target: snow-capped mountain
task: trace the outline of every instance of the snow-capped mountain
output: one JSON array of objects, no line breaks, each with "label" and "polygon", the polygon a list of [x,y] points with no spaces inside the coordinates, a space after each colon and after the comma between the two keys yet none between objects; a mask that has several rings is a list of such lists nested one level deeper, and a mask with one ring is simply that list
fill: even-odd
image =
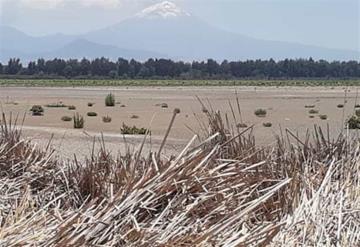
[{"label": "snow-capped mountain", "polygon": [[269,58],[279,59],[288,58],[307,58],[312,57],[317,59],[340,60],[358,59],[359,53],[355,51],[349,51],[329,49],[286,42],[269,41],[261,40],[242,35],[229,32],[210,25],[192,14],[185,11],[172,2],[166,1],[151,6],[145,9],[133,17],[106,28],[85,34],[86,39],[103,44],[114,45],[128,49],[137,49],[154,51],[160,53],[166,54],[171,58],[187,60],[187,61],[211,58],[219,60],[226,59],[231,60]]},{"label": "snow-capped mountain", "polygon": [[20,57],[28,53],[27,59],[36,59],[40,56],[65,58],[83,56],[87,57],[104,56],[111,58],[122,57],[139,59],[143,60],[149,57],[157,58],[164,57],[189,61],[211,58],[219,60],[232,60],[261,59],[310,58],[332,60],[359,60],[360,55],[359,51],[332,49],[286,42],[261,40],[223,30],[208,24],[192,14],[185,11],[170,1],[164,1],[146,8],[132,17],[111,26],[80,35],[70,36],[62,34],[39,37],[32,37],[11,28],[0,28],[0,60],[4,61],[4,57]]},{"label": "snow-capped mountain", "polygon": [[171,2],[167,1],[166,1],[159,3],[146,8],[137,14],[136,13],[136,17],[141,18],[146,18],[150,19],[157,18],[164,18],[164,19],[177,17],[186,16],[190,16],[190,14],[180,8],[175,4]]}]

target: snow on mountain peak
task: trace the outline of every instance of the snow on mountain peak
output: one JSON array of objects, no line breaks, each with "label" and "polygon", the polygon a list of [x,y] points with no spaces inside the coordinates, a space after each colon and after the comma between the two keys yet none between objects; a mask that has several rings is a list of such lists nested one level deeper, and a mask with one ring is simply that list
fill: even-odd
[{"label": "snow on mountain peak", "polygon": [[143,10],[135,16],[142,18],[151,18],[149,19],[158,18],[165,18],[163,19],[185,16],[190,16],[190,14],[184,11],[175,4],[169,1],[163,1],[163,2],[153,5]]}]

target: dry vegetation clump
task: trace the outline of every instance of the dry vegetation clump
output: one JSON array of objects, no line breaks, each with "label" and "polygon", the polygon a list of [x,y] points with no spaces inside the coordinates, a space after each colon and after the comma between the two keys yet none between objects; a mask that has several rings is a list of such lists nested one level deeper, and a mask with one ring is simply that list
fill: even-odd
[{"label": "dry vegetation clump", "polygon": [[308,134],[304,141],[288,130],[272,146],[264,147],[258,146],[252,133],[252,126],[242,130],[232,128],[227,117],[210,109],[207,113],[208,123],[203,123],[202,131],[191,139],[181,152],[171,157],[163,157],[157,152],[141,153],[146,137],[139,150],[114,157],[105,149],[105,144],[101,143],[101,150],[82,162],[75,159],[60,165],[51,155],[51,150],[37,151],[30,142],[22,141],[19,129],[9,125],[4,116],[1,127],[0,146],[0,245],[5,246],[199,246],[357,246],[360,240],[360,143],[347,136],[341,135],[333,140],[317,126],[312,136]]},{"label": "dry vegetation clump", "polygon": [[260,109],[262,108],[255,110],[254,114],[259,117],[265,117],[267,115],[267,111],[264,109]]},{"label": "dry vegetation clump", "polygon": [[358,115],[354,115],[350,117],[347,121],[347,125],[349,129],[360,129],[360,117]]},{"label": "dry vegetation clump", "polygon": [[72,110],[76,110],[76,106],[72,105],[71,105],[67,107],[69,108],[67,109]]},{"label": "dry vegetation clump", "polygon": [[311,109],[310,111],[309,109],[309,114],[318,114],[319,112],[319,111],[315,109]]},{"label": "dry vegetation clump", "polygon": [[166,103],[158,103],[160,104],[156,104],[155,106],[163,108],[168,108],[168,104]]},{"label": "dry vegetation clump", "polygon": [[98,114],[95,112],[89,112],[88,111],[87,116],[92,117],[96,117]]},{"label": "dry vegetation clump", "polygon": [[31,111],[33,116],[43,116],[44,112],[44,110],[42,106],[40,105],[33,105],[30,110]]},{"label": "dry vegetation clump", "polygon": [[85,121],[83,117],[84,116],[82,116],[77,113],[76,113],[73,118],[73,125],[75,129],[80,129],[84,128]]},{"label": "dry vegetation clump", "polygon": [[102,120],[103,120],[104,123],[109,123],[113,120],[112,119],[111,117],[107,115],[108,116],[103,116]]},{"label": "dry vegetation clump", "polygon": [[272,123],[270,122],[267,122],[263,123],[263,126],[268,128],[271,127],[272,127]]},{"label": "dry vegetation clump", "polygon": [[65,122],[69,122],[72,121],[72,117],[66,116],[64,116],[60,119]]},{"label": "dry vegetation clump", "polygon": [[127,125],[123,123],[123,124],[120,130],[121,132],[121,134],[128,135],[143,135],[147,134],[148,130],[145,128],[139,128],[135,126],[132,127]]},{"label": "dry vegetation clump", "polygon": [[247,124],[243,123],[239,123],[235,126],[237,126],[237,128],[246,128],[249,126]]},{"label": "dry vegetation clump", "polygon": [[305,105],[305,108],[315,108],[315,105]]},{"label": "dry vegetation clump", "polygon": [[328,118],[328,116],[324,114],[320,114],[322,115],[319,115],[319,118],[322,120],[327,120]]},{"label": "dry vegetation clump", "polygon": [[68,107],[66,105],[61,102],[57,102],[59,103],[52,103],[45,105],[46,107],[51,108],[63,108]]},{"label": "dry vegetation clump", "polygon": [[355,109],[355,115],[359,117],[360,117],[360,109]]}]

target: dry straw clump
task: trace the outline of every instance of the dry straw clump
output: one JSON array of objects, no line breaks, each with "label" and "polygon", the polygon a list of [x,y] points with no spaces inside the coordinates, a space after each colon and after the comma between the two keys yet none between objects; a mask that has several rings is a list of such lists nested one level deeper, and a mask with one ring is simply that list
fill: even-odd
[{"label": "dry straw clump", "polygon": [[301,140],[288,129],[282,138],[278,137],[275,145],[265,148],[256,145],[251,126],[243,130],[233,129],[219,112],[207,110],[208,122],[199,136],[194,136],[179,154],[166,159],[157,153],[142,154],[141,149],[133,154],[129,152],[115,158],[101,145],[101,150],[81,163],[76,158],[72,161],[62,164],[52,157],[52,150],[36,150],[29,141],[22,140],[20,129],[9,123],[3,114],[0,136],[0,246],[314,246],[323,245],[356,246],[360,240],[360,151],[359,143],[344,135],[332,140],[316,126],[313,137]]}]

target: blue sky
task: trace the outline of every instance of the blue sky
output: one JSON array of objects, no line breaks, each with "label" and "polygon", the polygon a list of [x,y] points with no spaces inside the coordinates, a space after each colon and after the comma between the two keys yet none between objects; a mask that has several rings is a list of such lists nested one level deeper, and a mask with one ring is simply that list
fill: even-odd
[{"label": "blue sky", "polygon": [[[321,46],[324,47],[360,50],[360,0],[355,0],[173,0],[185,10],[213,25],[234,32],[262,39],[288,41]],[[1,24],[14,26],[25,32],[36,35],[42,35],[52,33],[80,33],[110,25],[132,16],[143,8],[161,1],[149,0],[0,0],[0,20]]]}]

